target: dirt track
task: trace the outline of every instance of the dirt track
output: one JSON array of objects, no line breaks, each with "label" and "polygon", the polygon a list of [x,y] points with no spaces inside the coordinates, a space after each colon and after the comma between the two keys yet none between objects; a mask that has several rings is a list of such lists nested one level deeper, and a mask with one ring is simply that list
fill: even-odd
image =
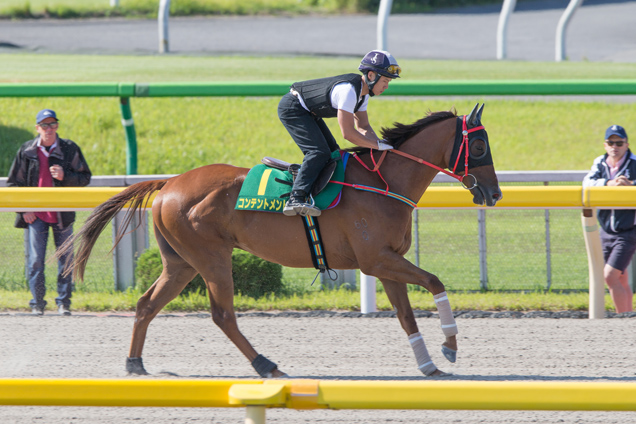
[{"label": "dirt track", "polygon": [[[418,323],[438,367],[453,374],[452,380],[478,380],[493,381],[514,380],[636,382],[636,319],[514,319],[508,318],[458,319],[460,351],[457,364],[446,363],[439,350],[442,337],[437,318],[419,318]],[[271,317],[243,316],[238,319],[241,330],[259,351],[274,361],[291,376],[317,379],[421,380],[406,337],[395,318],[304,317]],[[57,316],[32,317],[24,315],[0,314],[0,378],[125,378],[124,364],[133,322],[133,317]],[[151,325],[144,353],[144,363],[152,378],[258,378],[247,361],[205,314],[180,317],[159,316]],[[636,413],[616,412],[492,411],[300,411],[275,409],[267,412],[268,423],[578,423],[636,423]],[[23,407],[0,407],[0,423],[153,423],[244,423],[244,409]]]}]

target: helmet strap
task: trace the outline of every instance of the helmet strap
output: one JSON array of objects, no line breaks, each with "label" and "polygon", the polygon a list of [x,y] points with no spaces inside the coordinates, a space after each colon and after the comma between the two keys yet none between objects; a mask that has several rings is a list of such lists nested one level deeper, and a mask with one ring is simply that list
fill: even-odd
[{"label": "helmet strap", "polygon": [[368,75],[369,74],[367,73],[372,71],[368,71],[363,74],[363,76],[364,80],[367,85],[369,89],[369,96],[372,97],[375,95],[373,91],[373,88],[375,85],[379,80],[381,76],[378,72],[373,71],[375,74],[375,78],[373,81],[369,81]]}]

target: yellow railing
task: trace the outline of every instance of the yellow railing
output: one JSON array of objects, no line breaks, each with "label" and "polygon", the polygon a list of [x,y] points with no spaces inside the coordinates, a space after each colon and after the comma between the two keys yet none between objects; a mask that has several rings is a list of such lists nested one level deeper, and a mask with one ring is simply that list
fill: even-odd
[{"label": "yellow railing", "polygon": [[496,410],[554,410],[601,411],[636,411],[636,383],[550,382],[418,381],[272,380],[160,380],[105,379],[101,380],[75,379],[0,379],[0,405],[128,407],[246,407],[246,414],[254,424],[265,423],[265,408],[288,408],[300,410],[317,409],[401,409]]},{"label": "yellow railing", "polygon": [[[636,187],[584,187],[579,186],[502,186],[503,198],[495,208],[603,208],[636,208]],[[126,188],[119,187],[60,188],[0,188],[0,210],[28,210],[42,208],[49,210],[79,210],[92,209]],[[416,206],[423,208],[478,208],[472,201],[472,195],[467,191],[459,187],[429,187]]]}]

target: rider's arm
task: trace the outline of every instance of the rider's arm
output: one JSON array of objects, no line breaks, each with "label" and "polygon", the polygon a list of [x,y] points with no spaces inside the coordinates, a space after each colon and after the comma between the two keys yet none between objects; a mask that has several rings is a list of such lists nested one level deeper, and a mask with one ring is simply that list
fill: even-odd
[{"label": "rider's arm", "polygon": [[[360,111],[355,114],[339,109],[337,117],[343,138],[352,143],[359,146],[376,149],[378,148],[378,138],[377,136],[369,124],[366,111],[362,112]],[[356,129],[356,123],[358,126]]]}]

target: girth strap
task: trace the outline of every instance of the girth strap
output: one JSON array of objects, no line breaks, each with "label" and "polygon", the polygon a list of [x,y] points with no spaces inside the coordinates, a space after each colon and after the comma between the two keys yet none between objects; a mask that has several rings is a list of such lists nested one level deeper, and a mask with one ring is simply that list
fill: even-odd
[{"label": "girth strap", "polygon": [[326,256],[322,243],[318,222],[317,218],[308,215],[303,217],[303,222],[305,230],[314,267],[322,273],[330,269],[327,263]]}]

